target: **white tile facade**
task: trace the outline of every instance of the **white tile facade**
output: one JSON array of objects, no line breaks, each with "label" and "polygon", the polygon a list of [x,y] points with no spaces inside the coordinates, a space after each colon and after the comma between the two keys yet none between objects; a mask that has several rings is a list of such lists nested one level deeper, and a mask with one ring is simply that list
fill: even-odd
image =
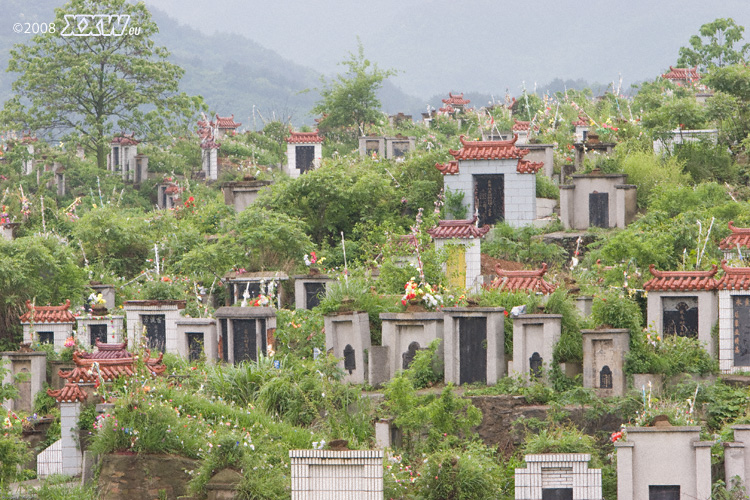
[{"label": "white tile facade", "polygon": [[62,439],[55,442],[47,448],[37,455],[37,475],[40,480],[54,474],[63,474],[62,443]]},{"label": "white tile facade", "polygon": [[124,341],[123,334],[124,316],[119,315],[115,316],[83,316],[77,318],[77,339],[82,345],[88,348],[96,348],[91,343],[91,336],[90,327],[93,325],[106,325],[107,331],[106,343],[120,343]]},{"label": "white tile facade", "polygon": [[602,500],[602,494],[601,469],[588,469],[588,463],[591,458],[590,454],[538,454],[525,456],[527,467],[515,469],[515,500],[541,500],[543,489],[562,488],[572,488],[574,500]]},{"label": "white tile facade", "polygon": [[178,305],[173,303],[157,305],[145,305],[145,303],[152,303],[155,301],[129,301],[124,303],[124,309],[126,313],[126,323],[127,339],[128,345],[132,348],[140,343],[143,332],[143,328],[142,315],[164,315],[166,340],[165,347],[166,352],[179,355],[176,321],[181,318],[180,310]]},{"label": "white tile facade", "polygon": [[379,450],[334,451],[328,450],[290,450],[292,474],[292,500],[383,500],[383,452]]}]

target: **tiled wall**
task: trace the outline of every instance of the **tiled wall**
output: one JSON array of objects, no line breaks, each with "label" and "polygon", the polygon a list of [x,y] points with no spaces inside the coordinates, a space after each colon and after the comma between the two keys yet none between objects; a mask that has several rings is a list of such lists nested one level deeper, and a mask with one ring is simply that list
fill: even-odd
[{"label": "tiled wall", "polygon": [[601,477],[601,469],[588,469],[588,463],[591,458],[589,454],[539,454],[524,456],[528,467],[515,469],[515,500],[542,500],[542,489],[553,488],[573,488],[573,500],[602,500]]},{"label": "tiled wall", "polygon": [[334,451],[326,450],[290,450],[292,473],[292,500],[322,500],[326,499],[345,500],[383,500],[383,452],[379,450]]}]

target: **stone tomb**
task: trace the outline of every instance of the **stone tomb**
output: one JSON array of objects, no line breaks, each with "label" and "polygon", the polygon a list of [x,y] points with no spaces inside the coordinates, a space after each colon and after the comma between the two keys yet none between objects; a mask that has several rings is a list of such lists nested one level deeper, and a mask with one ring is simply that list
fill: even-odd
[{"label": "stone tomb", "polygon": [[169,181],[157,184],[157,207],[160,209],[174,209],[179,206],[182,189],[174,182]]},{"label": "stone tomb", "polygon": [[730,221],[728,224],[731,234],[723,239],[719,244],[719,248],[722,250],[724,258],[728,261],[741,260],[747,260],[750,255],[750,228],[739,228],[734,226],[734,222]]},{"label": "stone tomb", "polygon": [[89,287],[97,294],[101,294],[105,302],[104,306],[108,309],[113,309],[116,307],[115,296],[115,285],[102,284],[97,282],[90,282]]},{"label": "stone tomb", "polygon": [[238,363],[242,361],[257,361],[260,355],[266,355],[268,340],[268,329],[276,329],[276,316],[275,309],[271,307],[225,307],[217,308],[215,316],[219,323],[220,338],[219,343],[220,348],[218,353],[219,359],[231,363]]},{"label": "stone tomb", "polygon": [[687,426],[673,427],[668,424],[658,427],[625,427],[627,440],[615,442],[617,470],[617,500],[661,500],[706,499],[711,497],[711,442],[700,442],[700,426]]},{"label": "stone tomb", "polygon": [[651,264],[649,270],[653,277],[643,285],[648,294],[647,311],[648,322],[661,336],[672,335],[697,338],[708,352],[715,356],[715,348],[711,330],[718,320],[718,294],[717,289],[719,281],[715,279],[718,268],[715,264],[710,271],[659,271]]},{"label": "stone tomb", "polygon": [[724,455],[724,463],[726,483],[728,488],[739,486],[747,489],[750,485],[750,425],[746,424],[738,424],[732,426],[734,434],[734,442],[730,442],[724,443],[725,448]]},{"label": "stone tomb", "polygon": [[500,307],[448,307],[443,309],[445,344],[444,348],[445,378],[446,383],[451,382],[456,385],[477,382],[493,386],[505,373],[504,334],[504,309]]},{"label": "stone tomb", "polygon": [[588,463],[591,458],[590,454],[573,453],[559,454],[534,454],[525,456],[526,468],[515,468],[515,500],[602,500],[602,486],[601,469],[588,469]]},{"label": "stone tomb", "polygon": [[636,214],[636,187],[625,183],[627,179],[627,174],[604,174],[595,171],[589,174],[576,174],[572,176],[572,184],[560,186],[560,219],[565,229],[586,229],[590,227],[613,228],[624,228],[633,220]]},{"label": "stone tomb", "polygon": [[448,258],[444,266],[444,271],[451,287],[470,290],[479,291],[482,284],[480,240],[489,232],[490,226],[477,227],[477,216],[472,219],[464,220],[440,220],[437,226],[427,231],[433,239],[437,250],[447,248]]},{"label": "stone tomb", "polygon": [[310,170],[317,168],[320,164],[322,157],[322,147],[323,139],[316,130],[315,132],[296,132],[290,131],[290,136],[286,138],[287,144],[287,159],[286,172],[290,177],[295,178]]},{"label": "stone tomb", "polygon": [[226,306],[242,303],[246,292],[250,299],[258,296],[262,294],[268,294],[268,289],[272,282],[274,282],[273,286],[276,297],[276,307],[280,307],[284,299],[284,294],[282,282],[288,280],[288,275],[280,271],[245,272],[231,271],[225,275],[224,280],[227,287],[227,292]]},{"label": "stone tomb", "polygon": [[96,341],[103,343],[119,343],[124,341],[123,336],[123,325],[125,317],[120,315],[100,316],[88,314],[77,318],[77,337],[79,342],[85,347],[92,348],[96,346]]},{"label": "stone tomb", "polygon": [[717,286],[719,297],[719,362],[721,373],[731,373],[739,371],[747,371],[750,366],[750,268],[746,267],[739,268],[727,267],[723,260],[721,265],[725,273],[719,281]]},{"label": "stone tomb", "polygon": [[325,499],[348,500],[383,500],[383,450],[346,450],[342,451],[326,450],[290,450],[291,468],[292,500],[312,500]]},{"label": "stone tomb", "polygon": [[[373,361],[370,366],[370,384],[382,383],[395,377],[396,373],[409,367],[418,351],[427,348],[430,343],[437,339],[443,339],[444,325],[444,314],[440,312],[419,312],[411,313],[405,312],[403,313],[381,313],[379,316],[382,321],[382,346],[372,346],[371,351],[385,350],[385,362],[378,364]],[[443,359],[444,345],[442,341],[437,352],[439,359]],[[375,371],[383,372],[381,376],[376,376]]]},{"label": "stone tomb", "polygon": [[[43,386],[46,381],[46,352],[30,352],[14,351],[2,353],[2,360],[10,364],[5,366],[7,370],[1,383],[15,385],[19,392],[18,398],[3,401],[3,407],[9,410],[33,413],[35,395],[43,390]],[[23,375],[25,380],[18,382],[14,382],[14,378],[18,375]]]},{"label": "stone tomb", "polygon": [[178,354],[176,325],[176,321],[182,317],[179,311],[186,307],[185,301],[173,300],[133,300],[124,302],[123,307],[126,313],[127,342],[131,347],[136,346],[141,342],[145,334],[146,347],[156,352],[167,352],[173,354]]},{"label": "stone tomb", "polygon": [[461,136],[461,150],[449,150],[454,160],[445,164],[437,164],[436,168],[445,176],[444,181],[445,187],[451,191],[463,193],[468,213],[478,215],[480,225],[488,224],[492,225],[503,221],[514,227],[518,227],[532,224],[536,218],[536,174],[544,165],[540,162],[532,162],[523,158],[530,152],[516,146],[517,136],[511,141],[467,141]]},{"label": "stone tomb", "polygon": [[212,364],[218,359],[218,346],[217,327],[216,320],[212,318],[192,318],[182,317],[176,320],[177,340],[177,350],[180,356],[191,361],[197,361],[201,359],[205,359],[207,363]]},{"label": "stone tomb", "polygon": [[626,377],[624,371],[624,362],[625,356],[629,349],[630,334],[628,329],[603,329],[599,330],[582,330],[583,342],[583,385],[587,388],[593,388],[599,397],[622,396],[626,390]]},{"label": "stone tomb", "polygon": [[8,241],[12,241],[15,237],[16,230],[21,224],[17,222],[6,222],[1,224],[0,225],[0,234],[4,239]]},{"label": "stone tomb", "polygon": [[545,370],[544,365],[552,364],[554,347],[561,337],[561,327],[562,315],[552,314],[526,314],[513,318],[513,373],[524,377],[535,378],[541,376]]},{"label": "stone tomb", "polygon": [[240,212],[244,210],[254,202],[262,191],[268,186],[272,184],[272,181],[257,180],[252,177],[249,177],[242,181],[228,182],[222,184],[222,190],[224,197],[225,204],[229,206],[233,206],[236,212]]},{"label": "stone tomb", "polygon": [[344,370],[344,382],[359,384],[368,383],[368,365],[365,351],[369,352],[371,348],[371,340],[368,314],[364,312],[353,312],[334,315],[328,315],[324,316],[326,344],[326,350],[332,353],[336,358],[340,358],[339,367]]},{"label": "stone tomb", "polygon": [[575,171],[579,172],[584,170],[584,160],[587,158],[594,162],[598,156],[608,156],[612,154],[616,146],[616,143],[599,143],[598,136],[594,140],[594,134],[589,131],[587,134],[587,140],[584,142],[578,142],[574,143],[575,152],[574,155],[574,159]]},{"label": "stone tomb", "polygon": [[540,162],[544,165],[541,170],[545,176],[551,179],[554,175],[554,144],[546,144],[526,143],[522,147],[530,152],[525,157],[526,160],[533,162]]},{"label": "stone tomb", "polygon": [[294,276],[295,309],[312,309],[318,305],[325,296],[328,288],[335,280],[326,275],[316,274],[309,274],[305,275],[298,275]]},{"label": "stone tomb", "polygon": [[26,312],[19,317],[23,328],[24,341],[36,341],[42,344],[53,344],[56,351],[62,350],[67,338],[73,336],[73,328],[76,322],[75,318],[69,310],[71,301],[67,299],[65,304],[58,306],[32,306],[31,302],[26,300]]}]

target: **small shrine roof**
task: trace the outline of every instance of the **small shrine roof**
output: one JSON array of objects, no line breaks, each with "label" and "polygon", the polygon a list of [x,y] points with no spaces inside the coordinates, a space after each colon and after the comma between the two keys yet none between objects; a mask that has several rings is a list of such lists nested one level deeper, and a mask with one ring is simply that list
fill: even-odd
[{"label": "small shrine roof", "polygon": [[216,113],[216,123],[219,128],[224,129],[236,129],[243,124],[234,122],[234,113],[229,117],[221,117]]},{"label": "small shrine roof", "polygon": [[750,267],[728,267],[726,264],[726,260],[722,260],[721,266],[725,273],[723,277],[718,281],[717,290],[750,290]]},{"label": "small shrine roof", "polygon": [[[58,375],[71,383],[93,383],[98,380],[100,375],[105,382],[110,382],[122,376],[132,376],[135,372],[133,355],[125,350],[125,344],[114,344],[110,347],[97,341],[97,351],[90,353],[76,351],[73,355],[75,366],[72,370],[59,370]],[[156,358],[152,358],[148,349],[144,358],[144,362],[151,375],[159,375],[165,372],[166,366],[162,363],[163,353]],[[96,363],[98,371],[93,367]]]},{"label": "small shrine roof", "polygon": [[544,294],[548,294],[554,291],[556,287],[542,278],[546,272],[548,264],[544,263],[540,269],[534,270],[511,271],[502,269],[499,264],[495,266],[495,271],[498,276],[493,282],[492,287],[513,291],[523,290],[531,292],[540,292]]},{"label": "small shrine roof", "polygon": [[140,142],[134,138],[134,133],[131,133],[130,135],[122,133],[114,137],[110,144],[118,144],[122,146],[136,145]]},{"label": "small shrine roof", "polygon": [[462,106],[470,103],[471,101],[468,99],[464,99],[464,93],[458,94],[454,94],[449,91],[449,98],[446,99],[442,99],[442,102],[449,105],[457,105]]},{"label": "small shrine roof", "polygon": [[70,300],[66,300],[66,303],[58,306],[32,306],[31,302],[27,299],[26,304],[27,311],[19,317],[22,323],[30,323],[33,315],[33,323],[75,323],[76,320],[74,316],[69,310],[70,304]]},{"label": "small shrine roof", "polygon": [[579,115],[577,120],[573,122],[573,126],[579,127],[580,126],[588,126],[591,124],[590,123],[589,119],[584,116],[580,115]]},{"label": "small shrine roof", "polygon": [[515,146],[518,136],[514,135],[513,139],[505,141],[466,141],[462,135],[460,139],[462,147],[459,151],[449,149],[449,153],[457,160],[479,160],[502,159],[520,159],[530,152],[528,150],[520,149]]},{"label": "small shrine roof", "polygon": [[219,149],[221,144],[216,142],[215,142],[213,138],[208,138],[204,140],[203,140],[200,145],[202,149]]},{"label": "small shrine roof", "polygon": [[449,105],[447,105],[444,107],[439,108],[439,111],[443,113],[449,113],[447,114],[454,113],[456,109]]},{"label": "small shrine roof", "polygon": [[[524,121],[514,120],[514,125],[513,123],[512,130],[515,131],[529,131],[531,128],[531,122],[529,121]],[[535,130],[539,127],[534,126],[534,130]]]},{"label": "small shrine roof", "polygon": [[721,241],[718,246],[722,250],[729,250],[736,249],[738,245],[743,248],[750,248],[750,228],[739,228],[734,226],[734,221],[729,221],[728,226],[732,233]]},{"label": "small shrine roof", "polygon": [[87,398],[87,394],[75,383],[67,382],[63,388],[58,390],[54,390],[48,389],[47,392],[48,395],[55,398],[59,402],[84,402]]},{"label": "small shrine roof", "polygon": [[661,75],[663,78],[673,80],[699,80],[701,76],[696,67],[686,68],[676,68],[670,65],[670,71],[666,73]]},{"label": "small shrine roof", "polygon": [[454,160],[444,164],[436,163],[435,167],[444,175],[454,175],[459,173],[459,168],[458,161]]},{"label": "small shrine roof", "polygon": [[718,266],[714,265],[711,270],[705,271],[657,271],[652,263],[648,269],[654,277],[644,284],[644,289],[648,291],[695,291],[704,290],[708,291],[717,289],[719,281],[714,278],[718,270]]},{"label": "small shrine roof", "polygon": [[477,219],[476,215],[474,218],[462,220],[440,220],[437,227],[427,230],[427,231],[433,238],[437,239],[466,238],[464,239],[483,238],[490,230],[490,225],[485,225],[481,228],[476,225]]},{"label": "small shrine roof", "polygon": [[313,132],[295,132],[290,130],[290,136],[285,140],[289,143],[299,144],[300,143],[322,143],[324,139],[319,134],[317,129]]},{"label": "small shrine roof", "polygon": [[522,174],[527,173],[531,173],[535,174],[544,166],[544,162],[533,162],[526,160],[519,160],[517,167],[517,172]]}]

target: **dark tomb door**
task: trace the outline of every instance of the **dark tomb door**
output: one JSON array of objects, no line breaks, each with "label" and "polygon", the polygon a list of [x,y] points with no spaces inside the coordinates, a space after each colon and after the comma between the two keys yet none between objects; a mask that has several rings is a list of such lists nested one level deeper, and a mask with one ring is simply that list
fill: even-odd
[{"label": "dark tomb door", "polygon": [[689,296],[687,297],[662,297],[663,324],[663,330],[665,334],[687,337],[697,338],[698,334],[698,296]]},{"label": "dark tomb door", "polygon": [[379,154],[380,148],[380,141],[376,140],[365,140],[365,152],[367,156],[372,156],[372,153]]},{"label": "dark tomb door", "polygon": [[481,225],[498,223],[504,220],[504,174],[496,174],[492,175],[474,175],[474,198],[475,208],[478,212],[479,224]]},{"label": "dark tomb door", "polygon": [[204,336],[202,332],[187,332],[188,352],[190,361],[196,361],[200,359],[204,351]]},{"label": "dark tomb door", "polygon": [[260,282],[234,282],[234,293],[231,294],[231,305],[233,305],[237,302],[241,303],[244,298],[245,291],[247,291],[250,298],[254,298],[260,295]]},{"label": "dark tomb door", "polygon": [[235,364],[245,360],[250,360],[257,361],[256,319],[235,319],[232,324],[233,326],[233,344],[234,362]]},{"label": "dark tomb door", "polygon": [[402,369],[407,370],[412,363],[417,352],[420,348],[419,342],[411,342],[408,347],[407,351],[402,354]]},{"label": "dark tomb door", "polygon": [[750,296],[732,296],[733,306],[733,339],[734,361],[734,366],[750,366]]},{"label": "dark tomb door", "polygon": [[609,228],[609,212],[608,193],[589,193],[589,225],[594,227]]},{"label": "dark tomb door", "polygon": [[529,360],[530,373],[530,377],[535,378],[542,376],[543,359],[538,352],[534,352]]},{"label": "dark tomb door", "polygon": [[314,146],[296,146],[296,168],[302,173],[312,169],[314,160]]},{"label": "dark tomb door", "polygon": [[482,317],[463,317],[458,320],[459,338],[459,359],[460,369],[459,384],[477,382],[486,383],[487,361],[487,341],[486,318]]},{"label": "dark tomb door", "polygon": [[409,150],[409,141],[394,141],[392,144],[393,158],[399,158],[404,157]]},{"label": "dark tomb door", "polygon": [[53,344],[54,342],[54,333],[52,332],[37,332],[38,337],[40,345],[41,344]]},{"label": "dark tomb door", "polygon": [[680,485],[649,485],[649,500],[680,500]]},{"label": "dark tomb door", "polygon": [[344,357],[344,370],[347,371],[351,375],[356,368],[355,349],[349,344],[347,344],[343,351]]},{"label": "dark tomb door", "polygon": [[304,283],[305,301],[306,309],[310,310],[319,305],[322,297],[325,297],[326,291],[326,287],[324,283]]},{"label": "dark tomb door", "polygon": [[108,329],[106,324],[95,324],[89,326],[90,338],[90,344],[93,348],[96,344],[97,339],[101,343],[107,343],[107,331]]},{"label": "dark tomb door", "polygon": [[613,381],[611,369],[606,364],[600,372],[600,381],[599,388],[604,389],[613,389]]},{"label": "dark tomb door", "polygon": [[165,315],[141,315],[141,322],[146,329],[147,343],[148,348],[155,351],[164,352],[166,345]]},{"label": "dark tomb door", "polygon": [[542,488],[542,500],[573,500],[573,488]]},{"label": "dark tomb door", "polygon": [[220,337],[221,349],[220,356],[223,361],[228,361],[228,325],[227,327],[228,319],[219,319],[220,329]]}]

